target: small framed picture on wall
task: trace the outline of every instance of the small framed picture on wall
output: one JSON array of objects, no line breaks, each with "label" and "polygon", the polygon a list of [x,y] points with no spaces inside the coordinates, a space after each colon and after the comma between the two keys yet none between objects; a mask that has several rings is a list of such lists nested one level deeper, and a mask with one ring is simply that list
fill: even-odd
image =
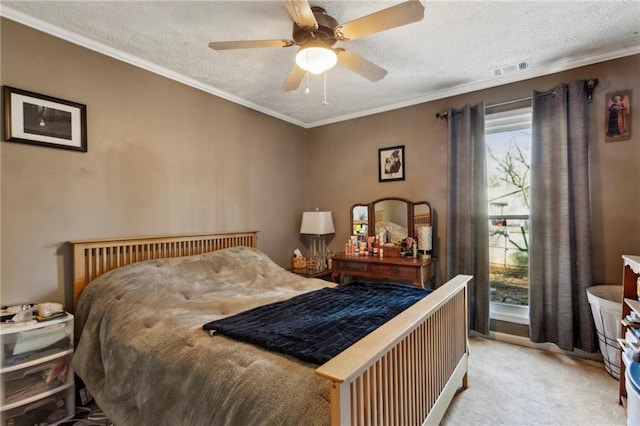
[{"label": "small framed picture on wall", "polygon": [[605,142],[611,142],[629,140],[631,137],[631,89],[622,91],[612,92],[605,95]]},{"label": "small framed picture on wall", "polygon": [[398,181],[405,180],[405,161],[404,146],[395,146],[393,147],[382,148],[378,150],[379,178],[379,182]]},{"label": "small framed picture on wall", "polygon": [[78,151],[87,152],[87,130],[86,105],[10,87],[3,86],[5,140],[8,141]]}]

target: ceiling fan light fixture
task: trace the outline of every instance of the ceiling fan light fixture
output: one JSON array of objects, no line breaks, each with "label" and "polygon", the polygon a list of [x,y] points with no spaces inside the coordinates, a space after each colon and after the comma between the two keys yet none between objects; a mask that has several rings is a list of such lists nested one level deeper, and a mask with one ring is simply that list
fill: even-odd
[{"label": "ceiling fan light fixture", "polygon": [[330,48],[314,46],[308,46],[300,49],[296,56],[296,63],[300,68],[313,74],[320,74],[332,68],[337,62],[337,54]]}]

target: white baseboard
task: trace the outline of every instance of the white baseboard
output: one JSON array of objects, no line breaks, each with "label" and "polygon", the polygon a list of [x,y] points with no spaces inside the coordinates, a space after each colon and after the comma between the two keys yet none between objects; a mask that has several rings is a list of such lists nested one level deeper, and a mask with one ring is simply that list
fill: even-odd
[{"label": "white baseboard", "polygon": [[574,351],[566,351],[561,349],[556,345],[552,343],[535,343],[526,337],[512,335],[505,333],[491,331],[488,336],[471,331],[470,336],[488,337],[498,341],[512,344],[535,349],[544,350],[551,352],[564,354],[570,356],[593,360],[602,362],[603,360],[602,356],[599,352],[595,353],[590,353],[576,348]]}]

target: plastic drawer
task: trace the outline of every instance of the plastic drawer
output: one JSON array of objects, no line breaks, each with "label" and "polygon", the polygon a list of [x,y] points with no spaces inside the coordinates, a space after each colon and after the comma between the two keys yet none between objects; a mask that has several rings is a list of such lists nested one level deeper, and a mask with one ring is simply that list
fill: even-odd
[{"label": "plastic drawer", "polygon": [[31,403],[27,404],[5,411],[1,412],[2,426],[29,426],[55,423],[69,418],[74,414],[75,406],[74,396],[72,388],[69,388]]},{"label": "plastic drawer", "polygon": [[12,371],[2,374],[2,384],[1,405],[7,405],[12,404],[57,388],[71,382],[73,378],[70,367],[72,353],[68,355],[17,370]]},{"label": "plastic drawer", "polygon": [[2,330],[2,336],[1,367],[4,369],[51,355],[60,352],[73,349],[73,316],[69,315],[67,319],[53,323],[40,323],[36,326]]}]

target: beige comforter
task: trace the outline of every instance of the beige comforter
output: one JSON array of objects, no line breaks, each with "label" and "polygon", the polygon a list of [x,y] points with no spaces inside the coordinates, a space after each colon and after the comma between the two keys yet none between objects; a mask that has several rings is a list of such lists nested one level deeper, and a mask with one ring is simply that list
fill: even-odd
[{"label": "beige comforter", "polygon": [[314,366],[284,355],[273,353],[221,336],[211,336],[201,328],[204,323],[260,305],[284,299],[332,284],[322,280],[302,278],[283,269],[258,250],[244,247],[227,249],[190,257],[142,262],[115,270],[96,279],[82,293],[76,312],[76,350],[73,361],[73,369],[84,381],[98,404],[116,425],[323,425],[329,423],[329,382],[316,376],[313,371]]}]

